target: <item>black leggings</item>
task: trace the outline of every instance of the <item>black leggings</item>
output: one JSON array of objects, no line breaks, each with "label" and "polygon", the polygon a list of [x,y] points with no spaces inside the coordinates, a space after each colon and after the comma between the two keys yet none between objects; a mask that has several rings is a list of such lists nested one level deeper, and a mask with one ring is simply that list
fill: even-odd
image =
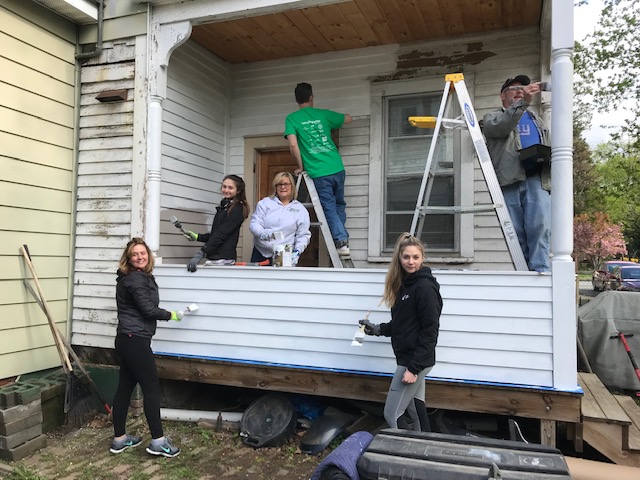
[{"label": "black leggings", "polygon": [[118,437],[126,434],[126,420],[131,396],[136,384],[140,384],[143,393],[144,403],[144,411],[150,430],[153,439],[163,437],[163,432],[160,415],[160,384],[157,369],[151,347],[151,339],[135,335],[117,334],[115,342],[115,348],[120,357],[121,362],[119,374],[119,383],[115,394],[113,406],[113,415],[114,435]]}]

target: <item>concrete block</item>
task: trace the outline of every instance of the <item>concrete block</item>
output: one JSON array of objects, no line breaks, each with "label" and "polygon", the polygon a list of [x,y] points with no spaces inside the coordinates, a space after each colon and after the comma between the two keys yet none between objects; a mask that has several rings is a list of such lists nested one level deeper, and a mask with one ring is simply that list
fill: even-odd
[{"label": "concrete block", "polygon": [[40,435],[30,440],[29,440],[22,444],[13,448],[7,449],[0,449],[0,459],[8,461],[16,461],[21,459],[40,449],[46,447],[47,441],[46,435]]},{"label": "concrete block", "polygon": [[39,411],[29,416],[15,420],[15,421],[7,423],[0,423],[0,435],[5,436],[9,436],[21,431],[42,423],[43,417],[42,413],[43,412]]},{"label": "concrete block", "polygon": [[40,399],[38,399],[22,405],[18,405],[8,408],[0,409],[0,424],[8,424],[42,411],[41,403]]},{"label": "concrete block", "polygon": [[7,450],[12,449],[28,441],[33,439],[42,434],[42,424],[41,423],[15,433],[11,435],[6,436],[0,435],[0,450]]}]

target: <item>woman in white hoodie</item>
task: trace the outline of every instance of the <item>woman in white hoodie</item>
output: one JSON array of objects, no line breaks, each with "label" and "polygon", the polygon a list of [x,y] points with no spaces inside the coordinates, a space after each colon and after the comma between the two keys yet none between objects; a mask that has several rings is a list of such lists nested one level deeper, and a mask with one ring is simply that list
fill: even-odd
[{"label": "woman in white hoodie", "polygon": [[293,176],[287,172],[281,172],[275,175],[273,182],[273,194],[259,201],[251,218],[250,225],[250,230],[254,237],[254,246],[250,262],[260,262],[268,259],[272,261],[275,246],[283,244],[293,244],[292,266],[296,265],[300,256],[308,245],[311,237],[310,228],[310,220],[308,210],[296,199],[297,194]]}]

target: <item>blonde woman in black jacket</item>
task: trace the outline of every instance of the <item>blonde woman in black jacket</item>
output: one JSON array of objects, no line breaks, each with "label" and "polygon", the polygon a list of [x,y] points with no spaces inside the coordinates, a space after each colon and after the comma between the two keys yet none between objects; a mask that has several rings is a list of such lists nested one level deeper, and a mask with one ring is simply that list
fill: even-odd
[{"label": "blonde woman in black jacket", "polygon": [[[371,335],[380,335],[390,337],[397,365],[385,403],[384,416],[389,427],[428,431],[430,427],[426,413],[425,400],[425,378],[436,362],[435,350],[439,331],[439,320],[442,308],[442,300],[439,290],[439,284],[433,276],[429,267],[424,266],[424,247],[421,241],[408,233],[403,233],[397,240],[393,257],[386,277],[383,302],[391,308],[392,321],[378,325],[371,324],[368,320],[359,320],[365,327],[365,333]],[[405,421],[404,412],[410,421]]]},{"label": "blonde woman in black jacket", "polygon": [[151,340],[156,331],[157,320],[167,320],[181,321],[184,312],[176,311],[169,311],[159,308],[159,291],[153,275],[154,259],[150,250],[142,238],[133,238],[127,245],[120,259],[117,279],[116,296],[118,323],[115,348],[120,358],[119,382],[114,398],[113,413],[114,438],[111,444],[110,452],[116,454],[139,445],[142,441],[141,437],[126,434],[126,421],[131,395],[136,384],[140,384],[144,398],[144,412],[148,423],[152,439],[146,450],[150,454],[159,456],[174,457],[180,453],[180,449],[172,444],[169,438],[164,436],[160,415],[160,383],[151,345]]}]

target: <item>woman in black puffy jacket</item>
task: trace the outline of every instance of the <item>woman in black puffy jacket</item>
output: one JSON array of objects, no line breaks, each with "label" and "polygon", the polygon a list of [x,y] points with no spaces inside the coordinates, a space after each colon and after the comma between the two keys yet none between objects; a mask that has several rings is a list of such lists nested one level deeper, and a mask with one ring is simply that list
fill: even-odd
[{"label": "woman in black puffy jacket", "polygon": [[188,230],[183,233],[186,238],[191,241],[199,241],[205,243],[189,262],[187,266],[188,271],[195,272],[199,261],[204,257],[208,258],[213,264],[226,265],[233,265],[237,258],[236,248],[239,237],[240,227],[249,214],[249,209],[246,197],[244,180],[236,175],[226,175],[223,180],[221,190],[223,198],[216,210],[210,234],[199,234]]},{"label": "woman in black puffy jacket", "polygon": [[383,302],[391,308],[391,322],[375,325],[366,320],[359,320],[365,327],[365,333],[371,335],[380,335],[390,337],[397,365],[385,403],[384,416],[387,423],[391,428],[399,428],[428,431],[430,427],[425,406],[425,378],[435,364],[436,358],[436,347],[439,330],[439,320],[443,305],[438,283],[433,276],[429,267],[424,266],[424,246],[419,239],[407,233],[399,235],[386,278]]},{"label": "woman in black puffy jacket", "polygon": [[150,250],[142,238],[133,238],[127,245],[121,257],[117,274],[116,298],[118,322],[115,348],[120,358],[119,380],[113,403],[113,416],[114,438],[111,444],[110,452],[116,454],[142,443],[142,437],[126,434],[126,421],[131,395],[136,384],[140,384],[144,399],[144,411],[149,427],[152,439],[146,450],[149,454],[168,457],[175,457],[180,453],[180,449],[172,444],[169,438],[164,436],[160,415],[160,382],[150,342],[156,330],[157,320],[167,320],[181,321],[183,313],[179,311],[169,311],[159,308],[159,291],[153,275],[154,259]]}]

